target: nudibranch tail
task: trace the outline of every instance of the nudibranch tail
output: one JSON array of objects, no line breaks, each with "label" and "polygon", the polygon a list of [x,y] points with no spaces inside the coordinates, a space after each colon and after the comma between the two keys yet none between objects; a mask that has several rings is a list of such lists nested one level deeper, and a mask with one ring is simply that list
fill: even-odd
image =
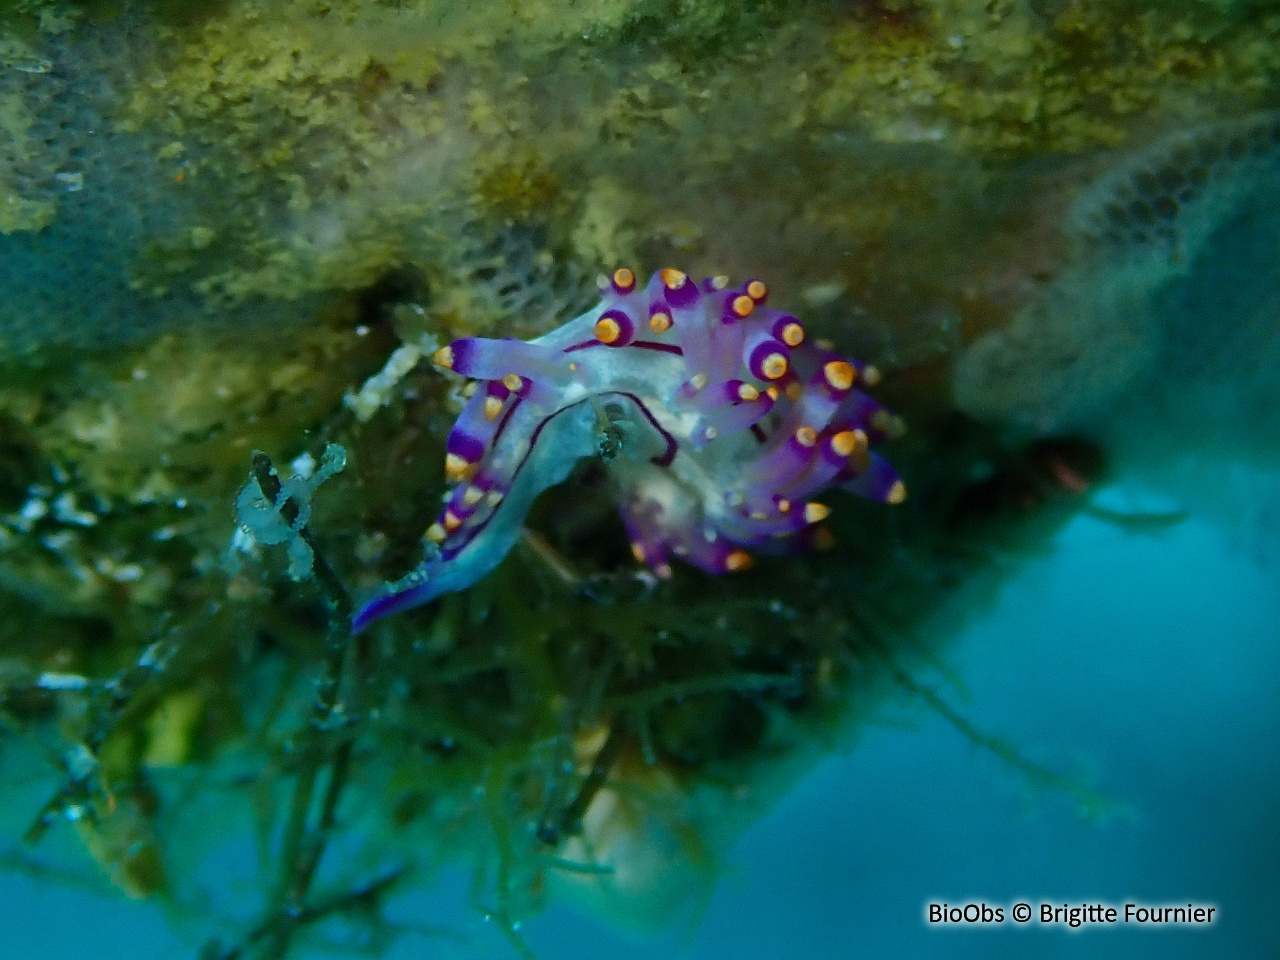
[{"label": "nudibranch tail", "polygon": [[402,586],[398,584],[390,591],[375,598],[361,607],[355,614],[352,620],[352,632],[359,633],[376,620],[425,604],[440,594],[432,594],[428,585],[424,583],[411,586]]},{"label": "nudibranch tail", "polygon": [[581,458],[599,455],[616,490],[633,555],[663,579],[672,575],[672,557],[716,574],[751,567],[754,553],[777,553],[793,545],[818,545],[831,538],[819,526],[831,509],[811,498],[835,486],[890,504],[905,499],[905,488],[892,466],[869,447],[902,431],[900,420],[860,390],[879,379],[875,369],[810,342],[800,319],[766,305],[769,289],[757,278],[735,287],[724,276],[697,281],[681,270],[662,269],[641,286],[632,270],[621,268],[601,280],[598,306],[532,342],[462,337],[436,353],[437,365],[477,381],[446,443],[445,475],[453,486],[442,511],[426,532],[427,557],[411,575],[387,588],[356,613],[354,629],[470,585],[494,568],[516,541],[529,508],[541,490],[563,481]]}]

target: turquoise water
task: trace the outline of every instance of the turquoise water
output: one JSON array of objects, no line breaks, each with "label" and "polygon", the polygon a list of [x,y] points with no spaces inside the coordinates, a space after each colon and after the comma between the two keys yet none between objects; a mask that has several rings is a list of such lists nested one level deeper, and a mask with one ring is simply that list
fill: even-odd
[{"label": "turquoise water", "polygon": [[[946,660],[966,692],[947,692],[979,726],[1058,769],[1093,771],[1099,791],[1125,809],[1105,823],[1082,820],[1066,797],[1053,791],[1029,792],[1024,777],[973,746],[942,719],[917,706],[894,710],[849,753],[825,760],[737,844],[701,920],[655,938],[630,938],[561,906],[525,925],[529,945],[544,958],[751,957],[1059,957],[1268,958],[1280,953],[1274,906],[1280,896],[1280,836],[1274,812],[1280,807],[1280,598],[1276,575],[1238,536],[1195,516],[1159,536],[1138,535],[1088,517],[1078,518],[1058,536],[1054,551],[1003,586],[997,607],[957,641]],[[192,954],[153,910],[4,875],[0,924],[13,957],[151,960]],[[993,929],[929,928],[922,918],[926,901],[1068,902],[1211,902],[1221,913],[1211,929],[1149,931],[1004,925]],[[511,956],[505,941],[466,911],[465,877],[454,885],[397,901],[391,913],[404,922],[447,929],[446,936],[407,937],[392,947],[390,958]],[[1127,502],[1133,498],[1111,491],[1105,502]]]}]

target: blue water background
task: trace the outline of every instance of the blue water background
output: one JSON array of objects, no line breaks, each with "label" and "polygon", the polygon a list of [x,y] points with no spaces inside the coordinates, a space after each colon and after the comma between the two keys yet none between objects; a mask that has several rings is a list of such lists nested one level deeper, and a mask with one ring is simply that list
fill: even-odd
[{"label": "blue water background", "polygon": [[[554,907],[522,931],[539,957],[551,960],[689,958],[1044,957],[1274,958],[1280,955],[1280,817],[1280,579],[1218,527],[1194,517],[1160,536],[1140,535],[1082,515],[1059,534],[1055,550],[1004,585],[997,607],[956,641],[946,658],[967,689],[946,692],[977,724],[1061,770],[1094,770],[1100,791],[1134,811],[1103,824],[1082,820],[1064,794],[1028,790],[1025,778],[974,746],[924,706],[896,708],[850,752],[823,762],[737,844],[699,925],[648,938],[632,938],[566,907]],[[0,877],[0,956],[36,960],[147,960],[194,956],[196,948],[168,930],[156,909],[5,876]],[[1219,920],[1208,930],[1067,929],[1006,925],[993,929],[929,928],[922,919],[927,900],[994,903],[1084,900],[1215,903]],[[395,915],[421,925],[449,925],[457,937],[403,939],[392,949],[391,958],[515,956],[496,933],[467,911],[465,879],[458,876],[433,892],[408,895],[395,904]]]}]

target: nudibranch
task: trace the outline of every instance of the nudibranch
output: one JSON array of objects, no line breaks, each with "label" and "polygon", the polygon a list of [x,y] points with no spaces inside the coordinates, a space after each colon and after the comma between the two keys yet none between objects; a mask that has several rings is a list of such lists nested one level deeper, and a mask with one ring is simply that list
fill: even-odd
[{"label": "nudibranch", "polygon": [[828,507],[810,498],[834,486],[890,504],[905,499],[905,487],[889,463],[869,448],[873,442],[900,433],[901,421],[859,389],[880,379],[877,370],[810,341],[799,318],[767,306],[767,285],[756,278],[736,287],[720,276],[699,282],[677,269],[661,269],[645,286],[625,267],[601,281],[602,300],[596,307],[536,340],[462,338],[439,350],[434,363],[476,381],[446,444],[445,472],[453,487],[437,520],[426,532],[426,560],[357,611],[353,629],[473,584],[496,566],[519,538],[526,515],[538,493],[565,480],[578,460],[596,455],[605,461],[636,559],[667,579],[673,557],[716,574],[750,567],[753,552],[777,552],[819,539]]}]

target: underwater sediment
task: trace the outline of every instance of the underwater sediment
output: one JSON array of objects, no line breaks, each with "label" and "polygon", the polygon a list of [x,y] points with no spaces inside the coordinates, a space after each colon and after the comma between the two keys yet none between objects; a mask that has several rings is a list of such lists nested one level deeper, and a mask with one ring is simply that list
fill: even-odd
[{"label": "underwater sediment", "polygon": [[[727,844],[821,752],[849,739],[886,698],[905,695],[948,709],[916,676],[1012,572],[1082,506],[1105,471],[1151,458],[1152,435],[1187,437],[1200,459],[1267,456],[1256,437],[1275,432],[1278,198],[1280,17],[1263,5],[1106,2],[720,3],[713,0],[508,4],[270,2],[69,4],[24,0],[3,4],[0,86],[0,685],[5,862],[157,898],[193,926],[209,957],[282,956],[311,934],[390,938],[379,905],[448,862],[474,869],[476,905],[509,930],[554,895],[577,898],[630,923],[657,922],[710,883]],[[658,581],[635,562],[600,464],[589,455],[537,502],[511,556],[486,579],[351,637],[350,608],[417,564],[445,490],[446,440],[466,398],[423,358],[457,337],[536,338],[594,304],[596,276],[626,266],[642,277],[673,264],[695,276],[765,277],[771,305],[803,319],[807,335],[882,371],[875,394],[907,427],[879,447],[910,492],[896,507],[832,495],[820,551],[758,559],[753,569],[718,577],[682,564]],[[220,850],[248,837],[257,845],[256,902],[226,907],[234,923],[198,918]],[[272,507],[298,507],[276,534],[239,536],[235,501],[251,474]],[[1206,386],[1226,376],[1240,383],[1229,403]]]}]

